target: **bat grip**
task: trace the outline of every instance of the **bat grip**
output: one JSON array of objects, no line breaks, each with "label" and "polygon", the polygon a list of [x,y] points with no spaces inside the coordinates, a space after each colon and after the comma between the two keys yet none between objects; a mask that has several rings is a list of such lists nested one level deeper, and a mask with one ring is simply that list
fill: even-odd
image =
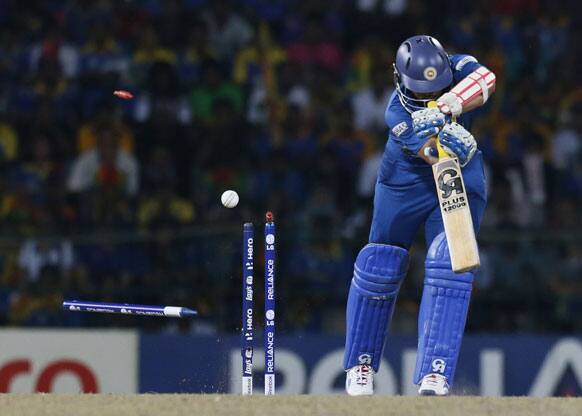
[{"label": "bat grip", "polygon": [[[439,141],[438,136],[434,136],[438,153],[438,156],[439,160],[445,158],[450,157],[447,152],[443,149]],[[428,108],[437,108],[438,106],[436,101],[430,101],[427,105]]]},{"label": "bat grip", "polygon": [[435,137],[436,145],[438,153],[438,156],[439,160],[445,158],[450,158],[450,155],[444,150],[439,141],[438,137],[439,136]]}]

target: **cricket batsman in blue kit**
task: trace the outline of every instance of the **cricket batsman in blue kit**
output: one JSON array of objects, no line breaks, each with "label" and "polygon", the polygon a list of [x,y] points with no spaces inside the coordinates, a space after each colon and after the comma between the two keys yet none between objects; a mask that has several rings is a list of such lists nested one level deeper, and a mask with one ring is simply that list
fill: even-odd
[{"label": "cricket batsman in blue kit", "polygon": [[[438,161],[435,136],[449,156],[457,158],[461,167],[470,206],[473,225],[477,233],[487,200],[482,155],[470,130],[471,110],[484,104],[495,90],[495,75],[470,55],[448,55],[436,39],[429,36],[414,36],[403,42],[397,52],[394,66],[395,90],[386,108],[385,119],[389,134],[375,188],[374,207],[369,242],[359,253],[356,259],[347,304],[347,329],[344,362],[346,373],[346,392],[351,395],[373,395],[373,376],[378,370],[399,288],[408,268],[408,251],[419,229],[423,224],[428,248],[423,291],[418,320],[418,349],[414,379],[421,395],[447,395],[452,384],[465,325],[474,272],[454,273],[452,268],[431,166]],[[429,101],[437,101],[437,108],[427,108]]]}]

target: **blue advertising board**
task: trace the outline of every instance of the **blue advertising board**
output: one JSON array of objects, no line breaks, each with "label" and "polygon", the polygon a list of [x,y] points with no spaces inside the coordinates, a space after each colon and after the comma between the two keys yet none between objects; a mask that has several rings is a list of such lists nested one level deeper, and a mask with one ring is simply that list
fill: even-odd
[{"label": "blue advertising board", "polygon": [[[580,395],[582,391],[582,337],[522,336],[467,336],[463,343],[454,389],[455,394],[552,396],[557,395]],[[240,358],[240,336],[176,336],[143,334],[140,338],[139,392],[173,392],[240,393],[241,356]],[[282,336],[276,341],[277,394],[309,393],[314,394],[341,393],[345,375],[342,368],[343,337],[298,334],[294,336]],[[383,394],[415,395],[416,389],[412,382],[415,359],[415,337],[390,337],[386,347],[381,369],[375,379],[376,392]],[[262,366],[264,362],[261,345],[256,344],[255,360],[255,392],[262,392]]]}]

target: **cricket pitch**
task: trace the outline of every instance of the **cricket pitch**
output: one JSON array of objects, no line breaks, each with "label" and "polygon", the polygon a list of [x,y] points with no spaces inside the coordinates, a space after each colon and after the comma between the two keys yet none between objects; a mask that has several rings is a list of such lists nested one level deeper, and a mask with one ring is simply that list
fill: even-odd
[{"label": "cricket pitch", "polygon": [[461,396],[441,398],[429,397],[378,396],[370,397],[324,396],[306,395],[265,397],[259,395],[242,397],[234,395],[148,394],[123,395],[119,394],[73,395],[50,394],[0,394],[0,415],[5,416],[121,416],[181,416],[185,415],[208,416],[238,415],[245,416],[339,416],[343,415],[388,416],[392,415],[405,416],[443,415],[450,416],[512,415],[513,416],[558,415],[562,416],[579,415],[582,408],[582,398],[536,398],[516,397],[492,398]]}]

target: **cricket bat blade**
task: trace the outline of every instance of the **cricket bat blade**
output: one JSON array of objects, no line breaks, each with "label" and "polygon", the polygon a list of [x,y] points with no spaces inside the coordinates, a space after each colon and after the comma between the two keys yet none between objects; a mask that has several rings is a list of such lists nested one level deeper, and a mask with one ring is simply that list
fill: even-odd
[{"label": "cricket bat blade", "polygon": [[445,157],[432,166],[442,216],[453,270],[455,272],[466,272],[480,266],[479,253],[470,210],[468,198],[460,166],[455,158]]}]

